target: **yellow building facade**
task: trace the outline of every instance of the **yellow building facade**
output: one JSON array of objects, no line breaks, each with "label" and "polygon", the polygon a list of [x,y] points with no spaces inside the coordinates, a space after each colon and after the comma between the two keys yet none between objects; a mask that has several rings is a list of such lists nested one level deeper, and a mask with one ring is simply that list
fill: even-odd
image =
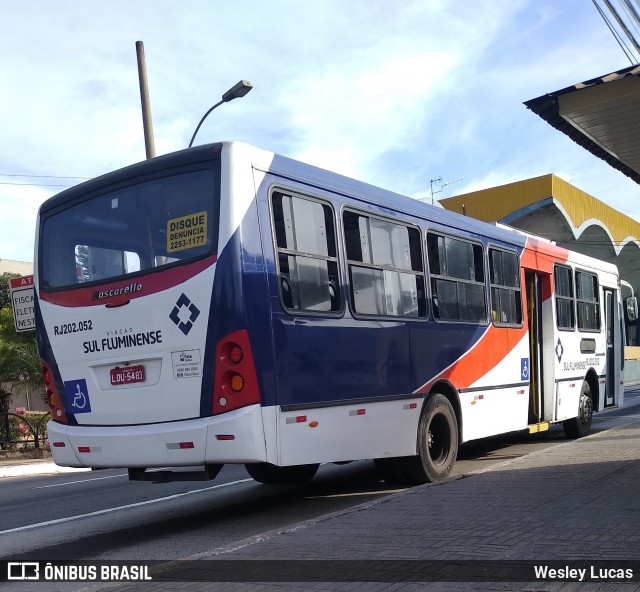
[{"label": "yellow building facade", "polygon": [[[622,278],[628,285],[623,285],[623,297],[640,293],[640,223],[618,211],[553,174],[549,174],[501,186],[468,193],[441,200],[440,204],[446,209],[488,222],[499,222],[550,240],[563,247],[616,264]],[[638,326],[629,326],[628,331],[628,344],[640,345]]]}]

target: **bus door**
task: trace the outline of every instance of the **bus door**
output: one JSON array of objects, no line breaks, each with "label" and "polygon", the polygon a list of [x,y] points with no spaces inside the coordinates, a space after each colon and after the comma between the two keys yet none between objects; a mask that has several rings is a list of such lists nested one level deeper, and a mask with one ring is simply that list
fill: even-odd
[{"label": "bus door", "polygon": [[617,319],[618,315],[618,308],[616,302],[616,291],[604,288],[605,312],[606,354],[606,367],[605,406],[617,405],[616,395],[617,387],[620,383],[621,372],[620,363],[623,351],[618,351],[622,346],[621,340],[618,335],[620,323]]},{"label": "bus door", "polygon": [[542,333],[543,328],[542,317],[542,293],[543,275],[534,271],[527,270],[525,273],[527,310],[527,317],[529,329],[529,380],[530,388],[528,421],[529,425],[543,423],[544,414],[543,405],[544,401],[543,392],[543,362]]}]

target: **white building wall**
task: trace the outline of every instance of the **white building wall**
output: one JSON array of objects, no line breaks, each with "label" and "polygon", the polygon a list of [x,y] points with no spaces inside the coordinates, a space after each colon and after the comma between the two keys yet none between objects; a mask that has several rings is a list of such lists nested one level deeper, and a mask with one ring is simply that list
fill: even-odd
[{"label": "white building wall", "polygon": [[22,276],[29,275],[33,273],[33,263],[29,262],[19,261],[7,259],[0,259],[0,274],[5,273],[14,273],[19,274]]}]

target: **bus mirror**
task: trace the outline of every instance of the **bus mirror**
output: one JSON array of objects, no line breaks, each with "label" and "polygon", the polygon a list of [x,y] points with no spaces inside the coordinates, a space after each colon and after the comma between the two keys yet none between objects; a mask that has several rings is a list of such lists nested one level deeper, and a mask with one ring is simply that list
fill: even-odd
[{"label": "bus mirror", "polygon": [[633,296],[626,299],[626,304],[628,320],[632,322],[638,320],[638,306],[637,297]]}]

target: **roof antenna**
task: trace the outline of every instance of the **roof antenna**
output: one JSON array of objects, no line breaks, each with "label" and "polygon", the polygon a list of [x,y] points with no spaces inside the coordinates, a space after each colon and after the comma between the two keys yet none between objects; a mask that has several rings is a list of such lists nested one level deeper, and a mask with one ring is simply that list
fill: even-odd
[{"label": "roof antenna", "polygon": [[443,184],[441,184],[439,189],[434,190],[434,184],[442,182],[442,177],[437,177],[439,178],[431,179],[430,183],[431,189],[431,204],[434,205],[434,194],[442,192],[444,188],[453,184],[460,182],[464,180],[464,178],[460,178],[456,180],[447,182]]}]

